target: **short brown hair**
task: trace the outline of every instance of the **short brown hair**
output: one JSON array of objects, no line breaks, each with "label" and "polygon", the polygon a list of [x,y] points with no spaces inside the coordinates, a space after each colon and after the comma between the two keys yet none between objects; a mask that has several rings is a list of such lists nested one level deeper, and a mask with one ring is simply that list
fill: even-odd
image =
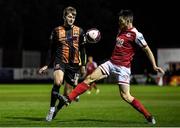
[{"label": "short brown hair", "polygon": [[73,7],[71,6],[69,6],[65,8],[63,12],[63,16],[64,18],[67,14],[72,13],[75,17],[76,15],[76,9]]},{"label": "short brown hair", "polygon": [[119,18],[120,16],[125,17],[130,19],[130,22],[133,22],[133,12],[130,10],[121,10],[118,14]]}]

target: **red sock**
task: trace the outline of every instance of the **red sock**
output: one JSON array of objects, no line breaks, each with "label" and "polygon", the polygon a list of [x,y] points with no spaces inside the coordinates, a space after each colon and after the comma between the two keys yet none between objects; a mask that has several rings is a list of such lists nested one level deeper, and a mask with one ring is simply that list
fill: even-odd
[{"label": "red sock", "polygon": [[143,114],[146,118],[150,116],[151,116],[151,115],[141,103],[139,100],[135,99],[134,99],[131,104],[136,110]]},{"label": "red sock", "polygon": [[78,84],[75,88],[76,89],[72,89],[74,90],[68,95],[69,100],[71,101],[75,99],[75,98],[83,93],[87,90],[89,89],[89,87],[86,83],[82,82]]}]

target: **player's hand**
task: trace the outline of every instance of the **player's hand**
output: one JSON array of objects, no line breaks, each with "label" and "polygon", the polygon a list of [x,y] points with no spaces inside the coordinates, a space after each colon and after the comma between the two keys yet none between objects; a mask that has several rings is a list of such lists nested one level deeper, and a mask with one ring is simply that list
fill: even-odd
[{"label": "player's hand", "polygon": [[43,65],[43,67],[39,69],[38,73],[41,74],[43,74],[48,68],[49,67],[45,65],[44,67]]},{"label": "player's hand", "polygon": [[160,67],[156,67],[158,66],[154,67],[153,67],[155,71],[163,74],[165,73],[163,69]]}]

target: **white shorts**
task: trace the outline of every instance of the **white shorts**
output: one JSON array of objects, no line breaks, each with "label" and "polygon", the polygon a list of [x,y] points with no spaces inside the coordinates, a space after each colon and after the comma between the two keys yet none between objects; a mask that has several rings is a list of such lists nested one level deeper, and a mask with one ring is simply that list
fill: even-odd
[{"label": "white shorts", "polygon": [[104,74],[108,76],[112,74],[115,75],[116,79],[115,83],[116,81],[118,84],[125,85],[129,85],[130,83],[130,75],[131,73],[130,68],[129,68],[122,66],[118,66],[112,63],[110,62],[112,61],[106,61],[106,62],[100,65],[99,67]]}]

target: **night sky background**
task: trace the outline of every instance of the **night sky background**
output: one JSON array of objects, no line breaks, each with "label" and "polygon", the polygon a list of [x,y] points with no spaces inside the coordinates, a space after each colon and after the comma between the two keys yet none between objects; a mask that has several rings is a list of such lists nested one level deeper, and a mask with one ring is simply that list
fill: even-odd
[{"label": "night sky background", "polygon": [[[4,0],[0,0],[0,46],[3,50],[3,67],[22,67],[22,50],[26,50],[39,51],[42,53],[42,63],[43,63],[45,54],[49,39],[50,34],[53,28],[63,23],[62,15],[63,9],[67,6],[74,6],[77,10],[77,16],[75,24],[82,27],[85,31],[86,30],[93,27],[98,28],[101,32],[102,39],[99,43],[95,44],[90,44],[86,45],[87,50],[87,54],[93,56],[95,61],[99,64],[107,60],[111,55],[115,42],[116,35],[118,31],[118,20],[117,13],[122,9],[131,9],[134,13],[134,26],[141,32],[142,32],[145,38],[153,52],[156,58],[157,50],[159,48],[180,48],[180,41],[179,30],[180,16],[179,12],[178,2],[168,1],[167,2],[147,1],[141,2],[137,0],[132,1],[128,0],[71,0]],[[146,57],[142,50],[138,48],[133,63],[132,69],[134,73],[142,73],[145,69],[153,73],[149,61]]]}]

